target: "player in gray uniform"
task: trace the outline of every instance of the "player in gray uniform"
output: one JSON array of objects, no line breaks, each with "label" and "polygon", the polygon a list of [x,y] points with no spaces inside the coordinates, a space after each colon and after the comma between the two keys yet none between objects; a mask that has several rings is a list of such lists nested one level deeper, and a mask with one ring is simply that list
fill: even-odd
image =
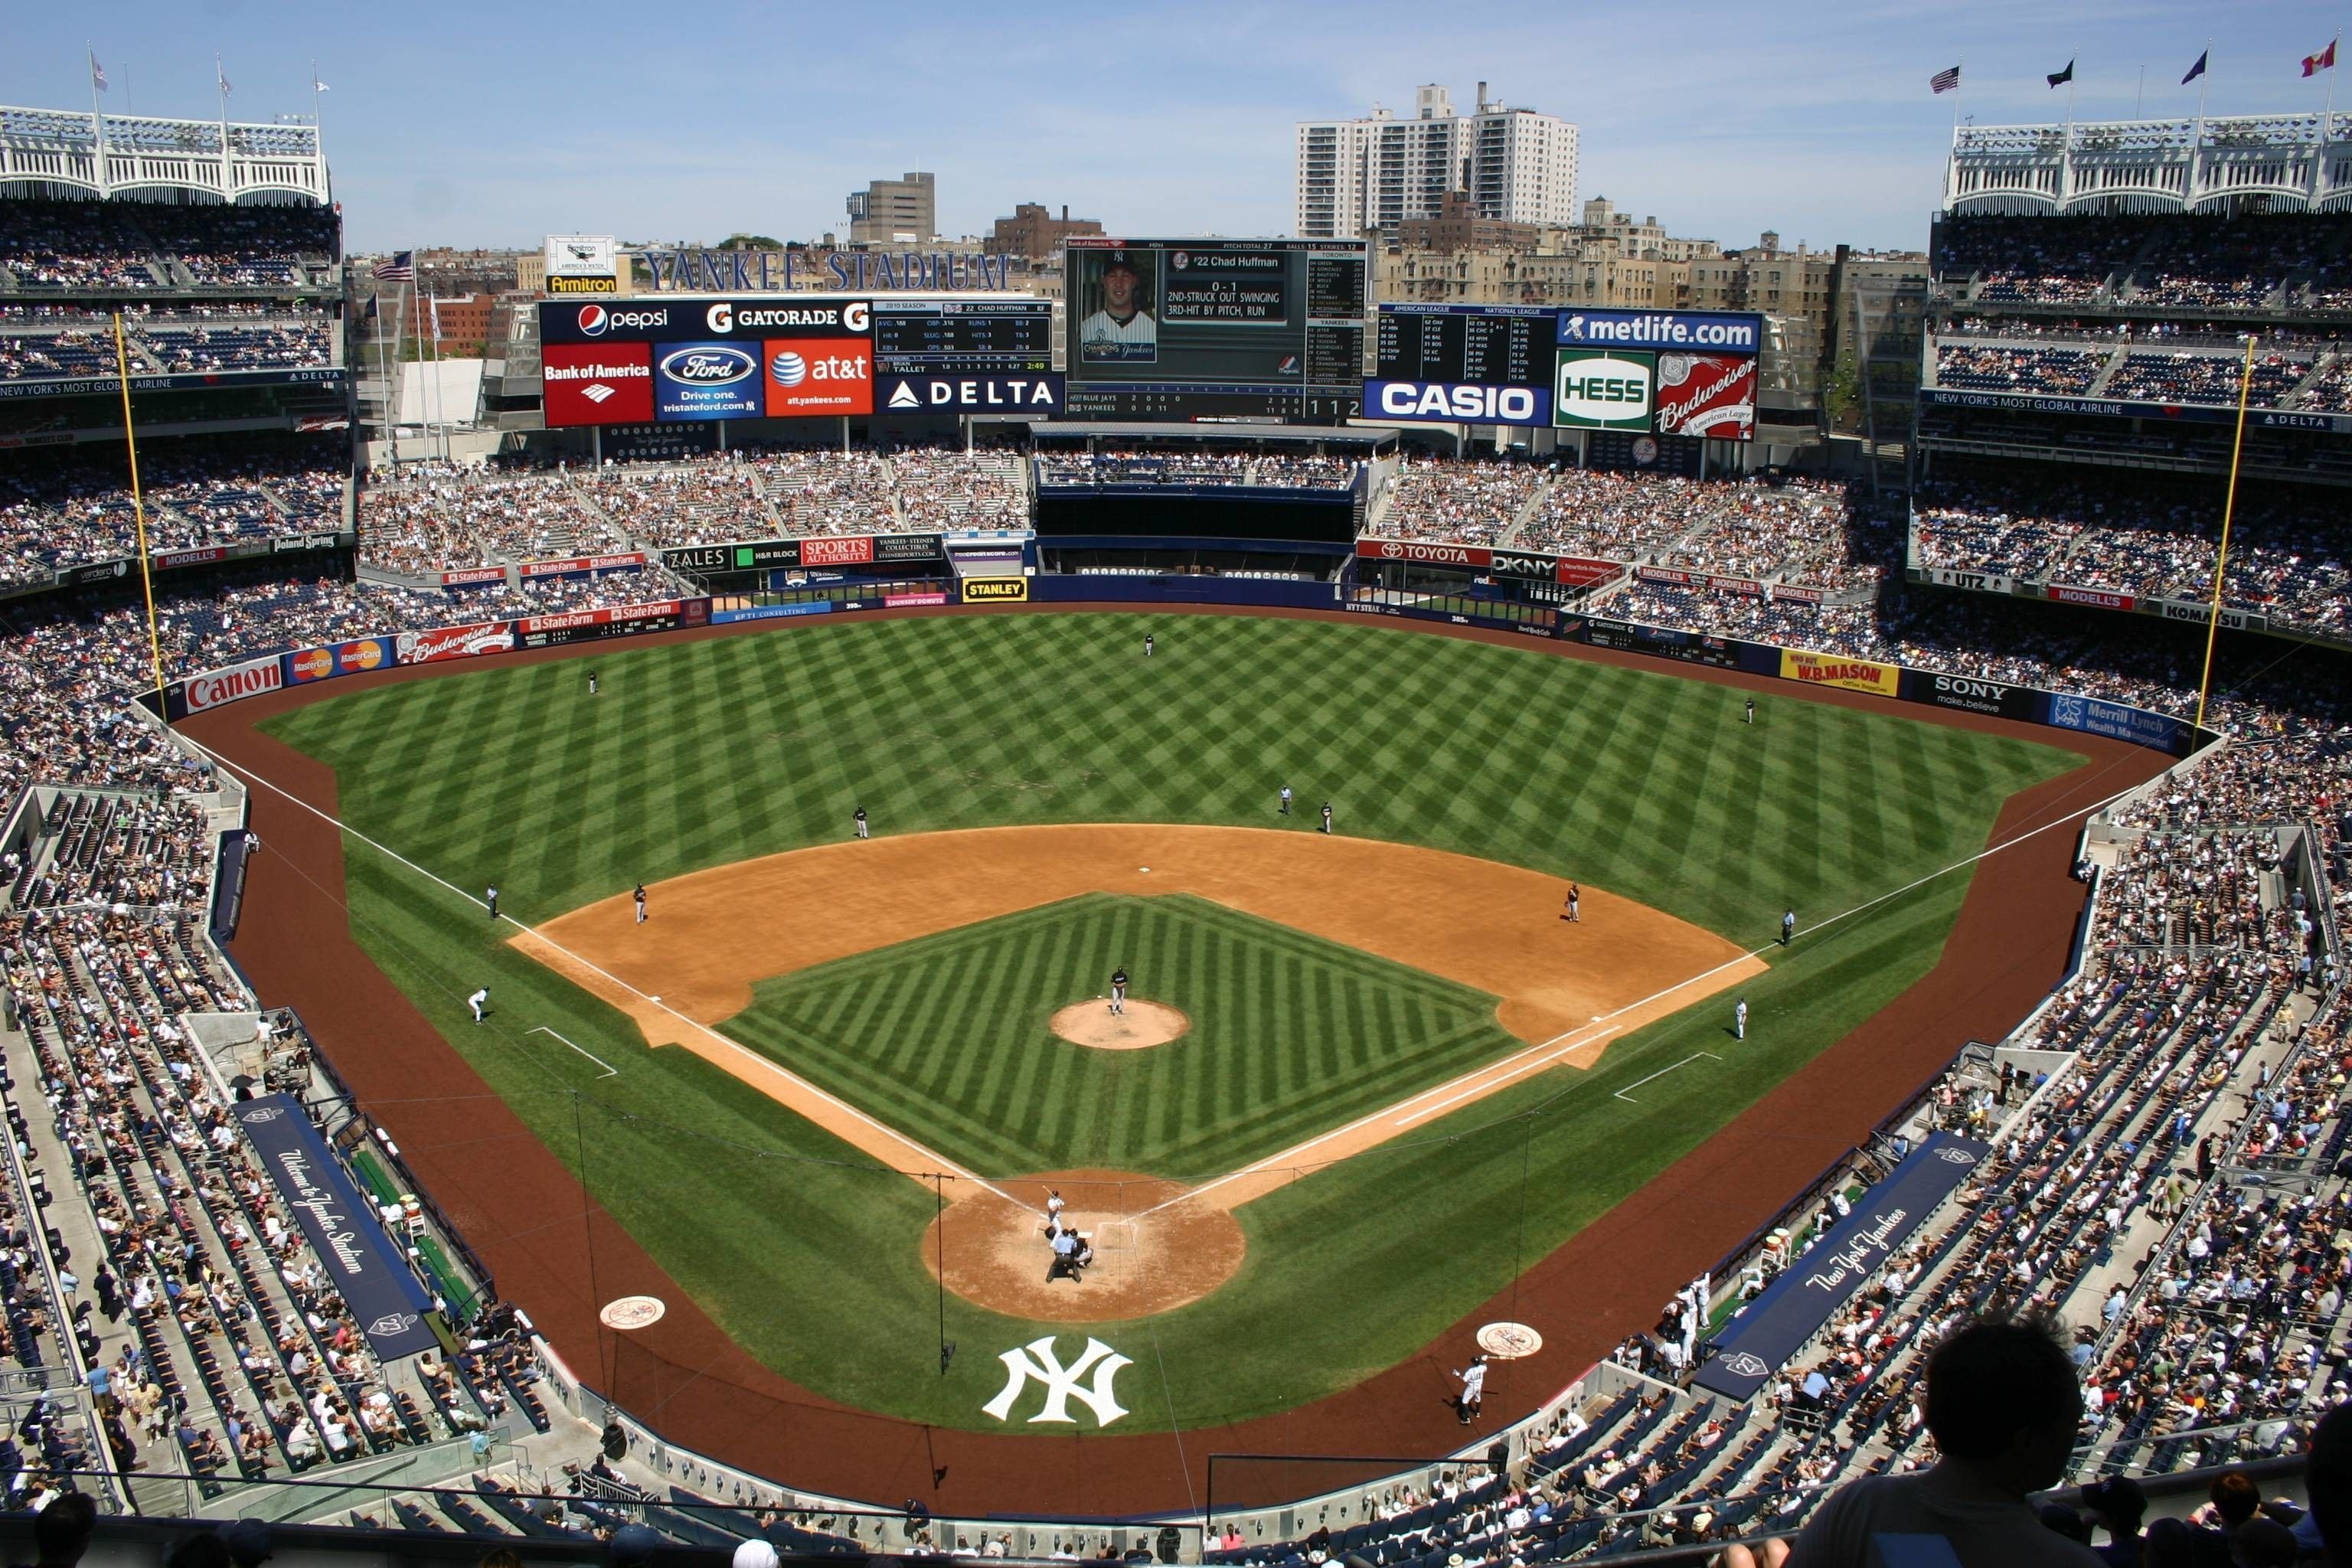
[{"label": "player in gray uniform", "polygon": [[1110,984],[1111,987],[1109,1007],[1111,1014],[1123,1016],[1129,981],[1127,973],[1122,966],[1115,969]]}]

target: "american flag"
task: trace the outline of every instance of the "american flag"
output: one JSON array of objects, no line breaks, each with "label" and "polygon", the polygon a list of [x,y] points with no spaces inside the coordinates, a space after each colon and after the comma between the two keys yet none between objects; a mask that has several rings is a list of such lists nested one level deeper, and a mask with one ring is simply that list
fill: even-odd
[{"label": "american flag", "polygon": [[394,254],[391,259],[378,264],[373,269],[373,276],[376,281],[413,281],[415,275],[412,250],[404,250]]},{"label": "american flag", "polygon": [[1960,80],[1960,68],[1956,66],[1935,74],[1929,79],[1932,93],[1938,94],[1957,89]]}]

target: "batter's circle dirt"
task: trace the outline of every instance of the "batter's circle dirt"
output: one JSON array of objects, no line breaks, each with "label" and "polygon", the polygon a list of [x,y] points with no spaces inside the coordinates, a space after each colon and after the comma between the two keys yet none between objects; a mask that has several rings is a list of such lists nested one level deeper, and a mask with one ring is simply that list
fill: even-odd
[{"label": "batter's circle dirt", "polygon": [[1171,1042],[1190,1031],[1190,1018],[1176,1007],[1130,997],[1124,1005],[1124,1012],[1113,1014],[1107,1000],[1099,999],[1073,1004],[1057,1010],[1049,1022],[1051,1032],[1064,1040],[1092,1048],[1114,1050],[1142,1049]]},{"label": "batter's circle dirt", "polygon": [[[1241,1227],[1230,1213],[1206,1197],[1156,1207],[1185,1194],[1184,1184],[1111,1171],[1071,1171],[1001,1182],[1003,1194],[982,1188],[955,1203],[922,1234],[921,1251],[926,1268],[940,1276],[943,1226],[946,1288],[989,1310],[1033,1321],[1090,1322],[1127,1320],[1169,1311],[1206,1297],[1239,1272],[1247,1247]],[[1045,1280],[1052,1256],[1045,1236],[1047,1198],[1057,1190],[1065,1201],[1064,1222],[1092,1241],[1097,1257],[1079,1279]]]}]

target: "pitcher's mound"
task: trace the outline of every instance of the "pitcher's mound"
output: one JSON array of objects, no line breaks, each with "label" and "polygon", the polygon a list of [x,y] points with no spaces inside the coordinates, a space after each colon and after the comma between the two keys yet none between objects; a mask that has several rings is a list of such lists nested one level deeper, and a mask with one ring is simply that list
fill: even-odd
[{"label": "pitcher's mound", "polygon": [[1076,1003],[1057,1010],[1050,1021],[1051,1031],[1059,1037],[1087,1047],[1106,1049],[1139,1049],[1170,1042],[1189,1032],[1190,1019],[1180,1010],[1162,1004],[1130,998],[1120,1015],[1109,1012],[1108,1000]]},{"label": "pitcher's mound", "polygon": [[[1014,1202],[982,1189],[953,1204],[921,1237],[925,1267],[939,1273],[943,1226],[946,1288],[981,1307],[1015,1318],[1039,1321],[1087,1322],[1130,1319],[1173,1310],[1208,1295],[1239,1271],[1246,1246],[1238,1221],[1208,1196],[1145,1214],[1188,1190],[1181,1184],[1111,1172],[1082,1171],[1021,1178],[999,1184]],[[1049,1193],[1057,1189],[1066,1202],[1065,1221],[1092,1243],[1096,1258],[1076,1279],[1045,1280],[1054,1256],[1045,1236],[1045,1210]]]}]

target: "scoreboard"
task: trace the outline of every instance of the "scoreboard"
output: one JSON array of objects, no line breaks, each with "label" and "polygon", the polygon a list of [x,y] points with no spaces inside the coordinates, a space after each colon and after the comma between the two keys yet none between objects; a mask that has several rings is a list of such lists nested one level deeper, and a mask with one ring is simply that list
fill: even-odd
[{"label": "scoreboard", "polygon": [[1379,318],[1376,348],[1377,379],[1412,382],[1473,383],[1484,385],[1540,384],[1549,375],[1558,311],[1546,308],[1477,307],[1396,305],[1383,307]]},{"label": "scoreboard", "polygon": [[1133,239],[1082,236],[1065,242],[1069,418],[1115,420],[1234,418],[1335,425],[1360,412],[1366,283],[1366,248],[1357,240]]},{"label": "scoreboard", "polygon": [[845,297],[787,293],[698,297],[666,293],[592,302],[548,301],[539,307],[543,410],[550,428],[806,417],[926,414],[1049,418],[1061,414],[1062,378],[1052,372],[1053,302],[1020,297]]},{"label": "scoreboard", "polygon": [[1753,439],[1759,362],[1765,342],[1764,318],[1750,313],[1585,308],[1397,303],[1379,307],[1374,375],[1364,384],[1364,416],[1371,420],[1549,427],[1742,441]]},{"label": "scoreboard", "polygon": [[1053,307],[1047,300],[901,300],[877,298],[873,302],[874,347],[877,371],[887,373],[951,374],[1016,373],[1045,374],[1052,370]]}]

